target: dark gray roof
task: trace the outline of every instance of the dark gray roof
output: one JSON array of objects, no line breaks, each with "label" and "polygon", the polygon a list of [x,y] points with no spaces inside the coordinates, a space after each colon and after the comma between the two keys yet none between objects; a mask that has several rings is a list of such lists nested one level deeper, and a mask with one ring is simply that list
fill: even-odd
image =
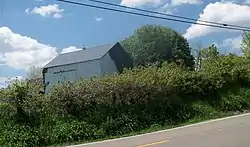
[{"label": "dark gray roof", "polygon": [[43,68],[55,67],[56,66],[64,65],[76,63],[83,62],[91,60],[94,60],[102,58],[115,44],[107,44],[109,45],[104,45],[90,48],[83,50],[67,53],[61,54],[59,55],[51,61],[46,65]]}]

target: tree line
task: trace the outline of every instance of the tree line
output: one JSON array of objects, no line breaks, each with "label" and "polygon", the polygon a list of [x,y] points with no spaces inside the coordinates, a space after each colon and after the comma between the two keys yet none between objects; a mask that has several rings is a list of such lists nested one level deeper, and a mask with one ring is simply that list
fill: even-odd
[{"label": "tree line", "polygon": [[[123,47],[131,56],[134,62],[135,67],[141,66],[145,66],[151,64],[158,63],[160,64],[166,61],[175,63],[179,65],[183,65],[191,69],[196,70],[200,70],[204,62],[208,62],[210,60],[219,56],[226,55],[219,52],[218,48],[213,44],[207,47],[202,48],[200,45],[197,49],[192,49],[189,44],[187,40],[181,34],[176,31],[169,28],[163,26],[153,25],[146,25],[134,31],[132,35],[125,39],[120,41],[120,42]],[[244,32],[242,35],[241,53],[242,52],[246,58],[250,58],[250,33]],[[32,66],[27,73],[27,79],[31,79],[42,78],[42,72],[41,67]],[[192,54],[192,51],[195,51],[195,54]],[[232,52],[228,54],[233,54]]]}]

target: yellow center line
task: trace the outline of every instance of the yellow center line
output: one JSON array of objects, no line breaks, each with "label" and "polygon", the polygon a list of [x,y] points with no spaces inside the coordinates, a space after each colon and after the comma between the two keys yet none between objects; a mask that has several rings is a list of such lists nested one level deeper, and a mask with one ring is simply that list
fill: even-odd
[{"label": "yellow center line", "polygon": [[170,140],[162,140],[164,141],[155,142],[148,144],[136,146],[137,147],[146,147],[155,145],[160,144],[166,143]]}]

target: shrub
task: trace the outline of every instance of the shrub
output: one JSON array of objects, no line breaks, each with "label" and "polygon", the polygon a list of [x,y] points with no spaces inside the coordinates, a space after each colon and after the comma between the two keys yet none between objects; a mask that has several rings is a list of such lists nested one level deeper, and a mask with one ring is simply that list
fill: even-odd
[{"label": "shrub", "polygon": [[73,120],[69,120],[71,121],[58,121],[54,127],[51,131],[52,136],[51,134],[50,138],[52,143],[57,144],[73,142],[80,141],[85,141],[92,140],[103,137],[105,132],[100,129],[98,130],[96,126],[88,124],[85,122],[81,122]]},{"label": "shrub", "polygon": [[233,92],[229,91],[230,92],[226,95],[222,97],[221,101],[220,106],[223,111],[240,111],[249,110],[250,108],[250,99],[249,95],[250,91],[249,89],[241,88],[242,89],[238,89],[237,92]]},{"label": "shrub", "polygon": [[192,104],[193,112],[195,113],[194,116],[199,117],[204,117],[204,116],[208,118],[212,118],[216,116],[218,116],[222,113],[221,112],[219,109],[212,106],[208,103],[203,101],[199,101],[197,102],[196,102]]},{"label": "shrub", "polygon": [[12,120],[14,115],[15,115],[16,111],[15,111],[14,107],[9,104],[4,102],[0,102],[0,122],[10,121]]},{"label": "shrub", "polygon": [[3,138],[1,142],[0,143],[1,146],[10,146],[25,147],[39,146],[43,145],[39,143],[40,137],[38,134],[37,130],[34,129],[27,125],[10,124],[6,124],[2,133],[4,134],[2,138]]},{"label": "shrub", "polygon": [[8,101],[0,105],[0,115],[2,119],[0,121],[0,142],[2,146],[10,145],[15,146],[45,146],[53,144],[61,144],[69,142],[77,142],[93,140],[117,135],[121,135],[155,126],[176,125],[196,117],[200,117],[212,118],[231,111],[241,111],[250,108],[249,71],[249,62],[240,57],[231,56],[216,58],[203,66],[202,71],[192,71],[174,64],[162,64],[161,67],[154,65],[147,67],[140,67],[129,70],[125,70],[122,74],[113,74],[98,78],[94,78],[87,80],[82,80],[74,84],[67,82],[59,84],[54,87],[49,95],[41,95],[34,85],[33,86],[24,81],[15,83],[1,92]]}]

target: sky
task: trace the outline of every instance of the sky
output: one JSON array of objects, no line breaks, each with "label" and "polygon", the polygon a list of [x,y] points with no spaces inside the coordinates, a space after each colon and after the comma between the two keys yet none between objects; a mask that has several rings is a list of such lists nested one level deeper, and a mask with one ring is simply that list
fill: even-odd
[{"label": "sky", "polygon": [[[117,42],[133,34],[134,31],[144,25],[151,24],[162,25],[173,29],[182,33],[189,42],[192,47],[200,45],[207,46],[214,43],[224,52],[239,52],[240,48],[242,32],[196,25],[187,24],[127,14],[120,13],[75,5],[59,2],[55,0],[0,0],[0,88],[6,86],[5,81],[16,77],[20,79],[25,77],[28,70],[31,66],[43,66],[53,59],[59,54],[78,50],[84,46],[89,47]],[[164,13],[183,16],[197,19],[250,27],[250,0],[224,0],[220,1],[212,0],[109,0],[109,2],[130,7],[141,8]],[[73,1],[94,4],[86,0],[71,0]]]}]

